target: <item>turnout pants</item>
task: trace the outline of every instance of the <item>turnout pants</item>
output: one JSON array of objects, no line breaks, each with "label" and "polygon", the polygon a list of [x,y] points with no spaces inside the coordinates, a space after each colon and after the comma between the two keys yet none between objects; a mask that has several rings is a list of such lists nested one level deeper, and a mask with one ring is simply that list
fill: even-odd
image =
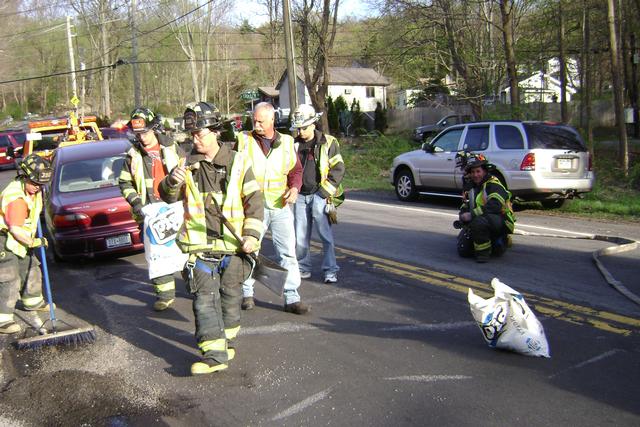
[{"label": "turnout pants", "polygon": [[492,214],[486,214],[472,218],[474,219],[462,229],[458,237],[458,251],[461,256],[465,257],[476,256],[487,257],[493,253],[500,256],[507,248],[507,238],[508,230],[505,225],[505,221],[502,215]]},{"label": "turnout pants", "polygon": [[184,276],[187,283],[187,289],[193,297],[193,309],[195,320],[195,336],[200,350],[204,359],[212,359],[219,363],[226,363],[228,359],[227,355],[228,341],[234,339],[239,331],[242,296],[242,283],[251,272],[251,264],[241,255],[228,255],[219,261],[198,258],[192,269],[185,269]]},{"label": "turnout pants", "polygon": [[[43,302],[42,290],[42,274],[40,268],[40,262],[30,249],[24,258],[20,258],[10,251],[5,249],[0,252],[0,324],[13,320],[13,314],[17,301],[21,299],[23,307],[35,307],[39,305]],[[5,238],[0,238],[0,247],[4,247]]]}]

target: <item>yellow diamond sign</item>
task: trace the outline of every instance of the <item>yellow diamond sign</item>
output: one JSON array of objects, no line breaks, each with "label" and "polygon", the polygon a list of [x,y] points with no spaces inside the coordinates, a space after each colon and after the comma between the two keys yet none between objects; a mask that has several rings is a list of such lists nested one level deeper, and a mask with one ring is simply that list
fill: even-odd
[{"label": "yellow diamond sign", "polygon": [[69,101],[75,106],[77,106],[78,105],[80,101],[77,96],[75,96]]}]

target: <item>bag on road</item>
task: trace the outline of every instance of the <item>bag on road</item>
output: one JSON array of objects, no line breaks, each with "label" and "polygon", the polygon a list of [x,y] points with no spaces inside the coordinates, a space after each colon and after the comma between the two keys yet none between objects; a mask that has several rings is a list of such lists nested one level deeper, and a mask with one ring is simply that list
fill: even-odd
[{"label": "bag on road", "polygon": [[486,342],[491,347],[514,351],[529,356],[535,356],[550,357],[548,343],[542,325],[528,306],[520,293],[495,278],[490,281],[495,293],[493,297],[486,300],[476,295],[469,288],[468,297],[471,312],[483,335]]},{"label": "bag on road", "polygon": [[181,202],[170,204],[160,202],[144,206],[143,211],[145,216],[144,223],[144,239],[145,257],[148,264],[149,279],[172,274],[183,269],[188,258],[175,243],[175,239],[183,221],[184,209]]}]

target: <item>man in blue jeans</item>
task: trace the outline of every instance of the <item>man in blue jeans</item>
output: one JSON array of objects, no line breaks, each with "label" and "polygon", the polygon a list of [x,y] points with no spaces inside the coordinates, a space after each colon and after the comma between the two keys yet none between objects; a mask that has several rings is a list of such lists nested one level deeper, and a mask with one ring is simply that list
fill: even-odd
[{"label": "man in blue jeans", "polygon": [[[264,230],[270,229],[274,246],[280,265],[288,270],[287,280],[284,286],[284,311],[296,314],[306,314],[311,308],[302,302],[298,291],[301,281],[295,250],[295,235],[293,214],[289,205],[295,203],[301,184],[302,169],[294,145],[292,136],[278,133],[274,128],[275,112],[271,104],[263,102],[256,105],[253,114],[254,130],[238,133],[236,148],[238,152],[244,153],[251,159],[254,175],[264,195]],[[255,307],[253,286],[255,281],[251,278],[243,283],[243,300],[241,306],[243,310],[250,310]]]},{"label": "man in blue jeans", "polygon": [[340,151],[337,139],[316,129],[316,123],[320,116],[311,105],[302,104],[298,107],[293,115],[291,130],[297,133],[296,140],[296,146],[303,169],[302,187],[294,208],[296,237],[296,250],[300,271],[301,278],[311,278],[311,265],[310,242],[314,223],[323,245],[323,256],[322,269],[325,283],[334,283],[338,282],[337,273],[339,269],[336,262],[334,241],[331,226],[327,212],[327,206],[333,204],[334,197],[341,196],[343,192],[341,184],[345,171],[345,166]]}]

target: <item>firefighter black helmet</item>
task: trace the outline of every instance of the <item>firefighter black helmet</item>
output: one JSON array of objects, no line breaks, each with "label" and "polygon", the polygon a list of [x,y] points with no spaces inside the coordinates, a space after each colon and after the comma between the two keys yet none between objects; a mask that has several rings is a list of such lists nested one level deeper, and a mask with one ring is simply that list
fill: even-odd
[{"label": "firefighter black helmet", "polygon": [[465,168],[465,172],[467,172],[474,168],[479,167],[483,167],[484,169],[488,169],[489,162],[484,155],[480,154],[475,154],[471,153],[467,158]]},{"label": "firefighter black helmet", "polygon": [[135,133],[142,133],[147,132],[151,130],[155,130],[160,124],[160,120],[153,111],[148,108],[144,107],[140,107],[132,111],[128,125],[131,130]]},{"label": "firefighter black helmet", "polygon": [[35,154],[30,154],[20,162],[18,173],[34,183],[42,185],[49,183],[52,180],[53,170],[49,161]]},{"label": "firefighter black helmet", "polygon": [[221,115],[217,107],[213,104],[205,102],[197,102],[188,104],[183,115],[185,132],[195,132],[202,129],[207,128],[216,130],[222,127],[223,123]]}]

